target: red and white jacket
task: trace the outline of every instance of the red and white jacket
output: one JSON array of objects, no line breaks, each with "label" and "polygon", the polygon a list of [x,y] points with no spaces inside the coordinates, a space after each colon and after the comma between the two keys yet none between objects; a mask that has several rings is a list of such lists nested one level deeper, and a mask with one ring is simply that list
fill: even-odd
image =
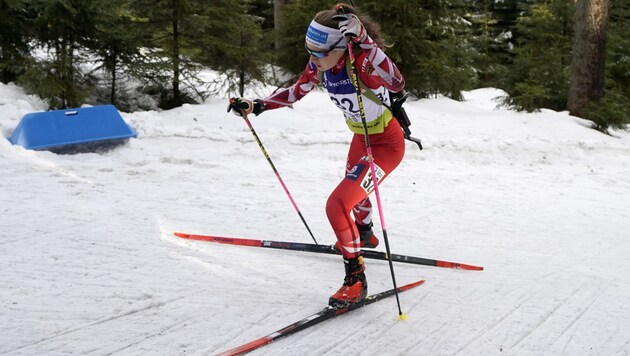
[{"label": "red and white jacket", "polygon": [[[346,62],[350,59],[345,54],[334,67],[320,74],[315,64],[309,61],[300,77],[292,86],[280,90],[263,100],[266,110],[273,109],[290,105],[298,101],[311,91],[317,84],[322,84],[328,92],[331,99],[343,112],[350,130],[356,133],[363,133],[363,127],[360,116],[356,90],[346,70]],[[404,87],[404,79],[395,65],[369,36],[360,44],[354,44],[361,47],[362,51],[356,58],[356,66],[360,80],[370,90],[386,105],[390,104],[389,92],[400,92]],[[369,134],[382,133],[392,117],[391,112],[382,105],[371,100],[364,95],[362,98]]]}]

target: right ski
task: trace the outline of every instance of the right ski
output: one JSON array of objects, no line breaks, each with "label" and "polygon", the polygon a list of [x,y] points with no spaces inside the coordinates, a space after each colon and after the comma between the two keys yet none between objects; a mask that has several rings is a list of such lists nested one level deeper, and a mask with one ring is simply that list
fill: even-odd
[{"label": "right ski", "polygon": [[[279,339],[295,333],[320,323],[327,320],[360,308],[396,294],[395,288],[366,297],[363,301],[340,308],[334,308],[329,306],[317,313],[311,315],[270,334],[219,354],[216,356],[226,356],[241,355],[268,344]],[[423,284],[425,280],[420,280],[397,288],[397,292],[402,292]]]},{"label": "right ski", "polygon": [[[307,243],[288,242],[237,238],[206,235],[200,235],[175,232],[175,236],[186,239],[234,245],[280,249],[338,255],[342,254],[339,250],[335,249],[333,245],[323,245]],[[392,254],[392,261],[397,262],[446,268],[481,271],[483,267],[454,262],[410,256],[396,254]],[[383,252],[363,249],[362,252],[364,258],[388,261],[388,255]]]}]

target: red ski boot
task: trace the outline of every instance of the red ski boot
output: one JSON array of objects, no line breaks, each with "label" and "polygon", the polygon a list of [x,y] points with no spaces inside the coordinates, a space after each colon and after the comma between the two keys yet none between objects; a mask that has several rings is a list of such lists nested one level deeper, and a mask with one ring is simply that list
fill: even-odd
[{"label": "red ski boot", "polygon": [[344,265],[346,273],[343,284],[339,290],[329,298],[329,305],[334,308],[338,308],[345,307],[353,303],[359,302],[365,299],[367,295],[367,281],[364,273],[365,267],[363,263],[363,256],[358,256],[360,257],[348,259],[344,258]]}]

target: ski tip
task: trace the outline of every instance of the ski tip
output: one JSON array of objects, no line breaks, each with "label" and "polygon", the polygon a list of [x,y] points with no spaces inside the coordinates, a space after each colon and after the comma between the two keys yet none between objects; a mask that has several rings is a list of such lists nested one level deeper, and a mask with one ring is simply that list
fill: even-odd
[{"label": "ski tip", "polygon": [[232,356],[241,355],[249,352],[260,347],[268,344],[272,342],[274,339],[268,336],[266,336],[261,338],[240,346],[220,353],[214,356]]},{"label": "ski tip", "polygon": [[479,266],[465,265],[461,265],[458,268],[466,270],[481,271],[485,270],[484,269],[484,267]]},{"label": "ski tip", "polygon": [[178,232],[174,232],[173,234],[178,237],[180,237],[185,238],[190,236],[189,234]]},{"label": "ski tip", "polygon": [[422,284],[426,281],[424,280],[420,280],[400,287],[399,288],[400,291],[404,291],[413,288]]},{"label": "ski tip", "polygon": [[439,267],[457,269],[470,270],[479,271],[483,271],[484,267],[479,266],[469,265],[461,263],[444,261],[437,261],[436,266]]}]

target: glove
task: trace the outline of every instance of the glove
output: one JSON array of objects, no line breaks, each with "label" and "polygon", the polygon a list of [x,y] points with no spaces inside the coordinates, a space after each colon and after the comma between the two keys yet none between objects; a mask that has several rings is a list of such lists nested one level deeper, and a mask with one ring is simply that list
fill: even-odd
[{"label": "glove", "polygon": [[264,104],[262,100],[258,99],[254,100],[254,101],[239,97],[229,98],[229,104],[227,110],[227,112],[233,111],[235,115],[239,116],[248,115],[252,113],[258,115],[264,111]]},{"label": "glove", "polygon": [[353,14],[340,14],[333,17],[334,20],[340,20],[338,26],[342,34],[342,35],[351,37],[353,42],[357,43],[361,43],[367,38],[367,33],[363,25],[357,16]]}]

